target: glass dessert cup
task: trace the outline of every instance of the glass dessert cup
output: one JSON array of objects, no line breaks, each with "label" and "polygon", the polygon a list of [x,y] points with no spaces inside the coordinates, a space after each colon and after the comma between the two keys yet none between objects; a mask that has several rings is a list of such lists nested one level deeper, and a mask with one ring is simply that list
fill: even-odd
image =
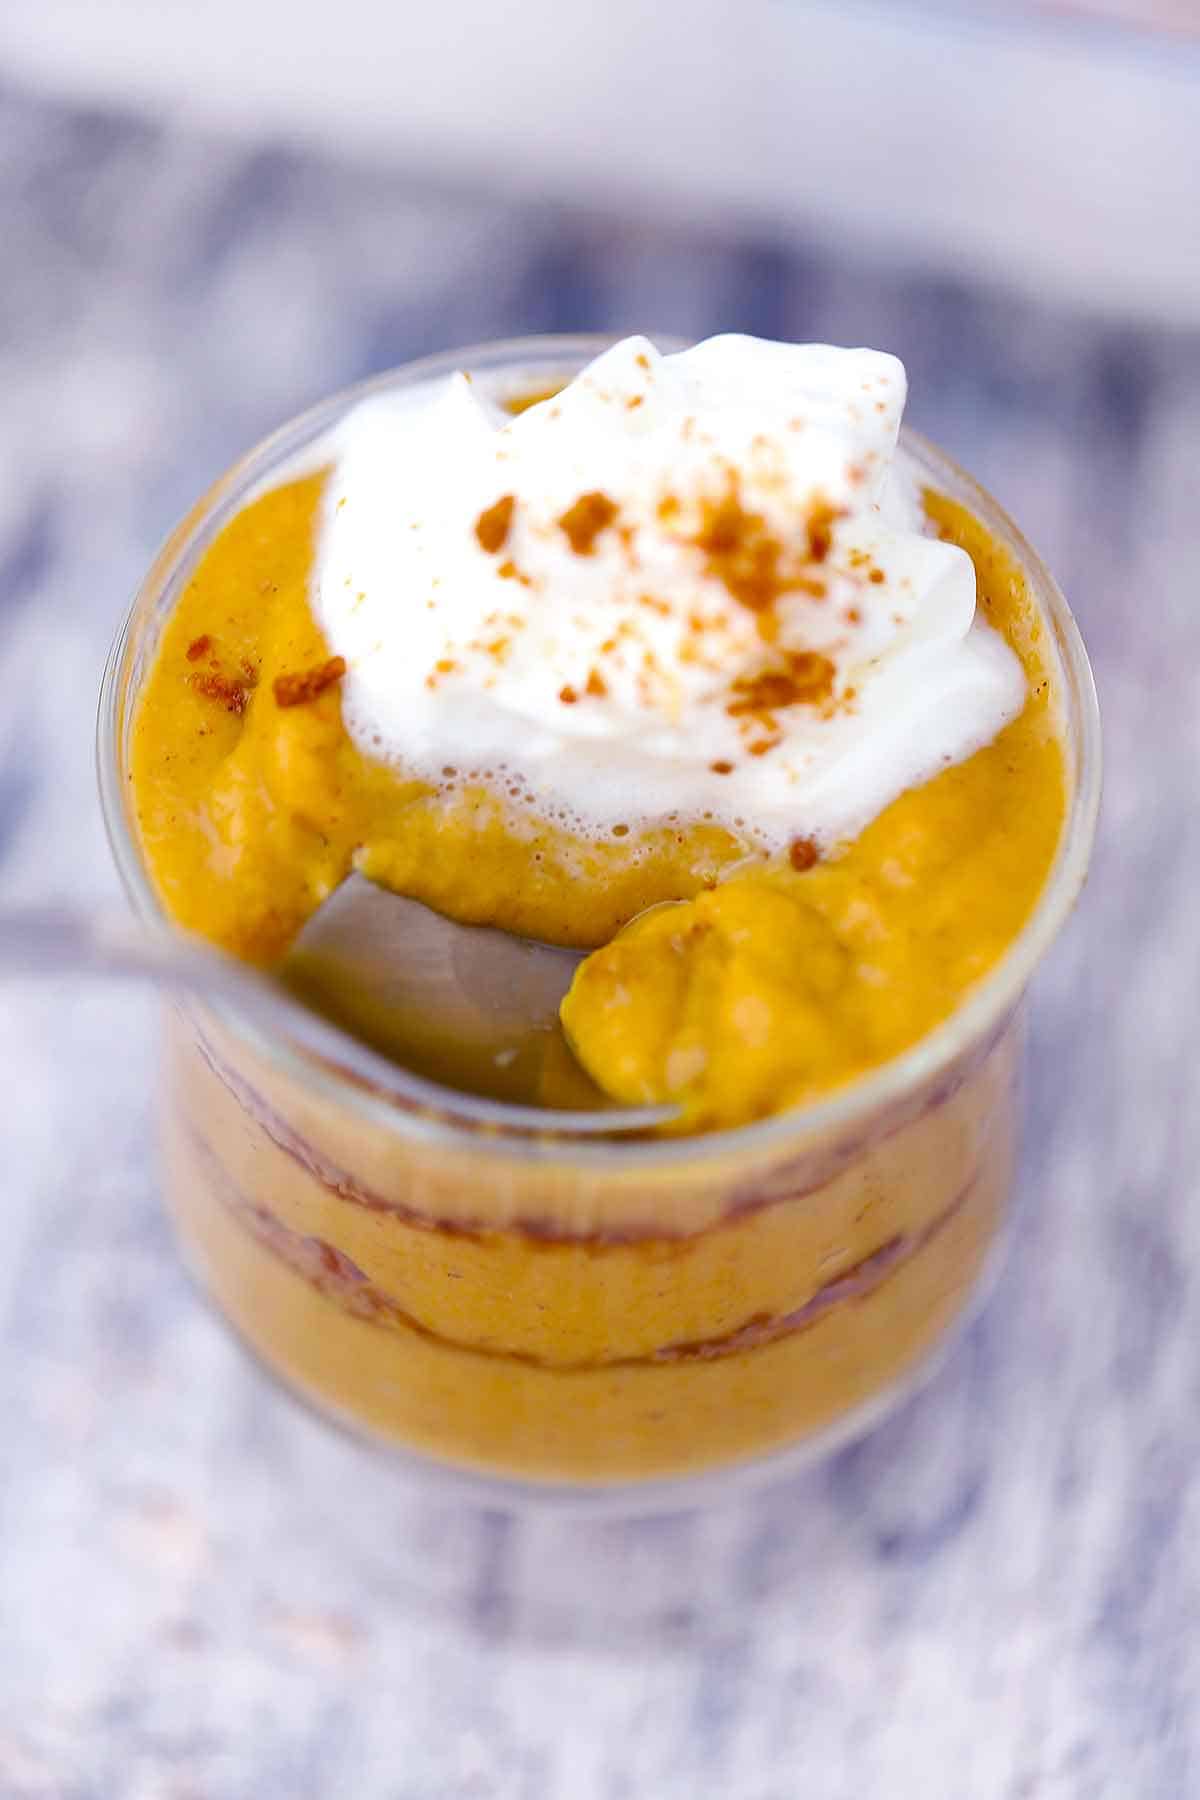
[{"label": "glass dessert cup", "polygon": [[[901,449],[921,482],[967,507],[1020,565],[1052,641],[1070,769],[1068,810],[1051,875],[1017,939],[950,1017],[901,1056],[810,1105],[753,1125],[692,1138],[593,1141],[513,1129],[502,1106],[448,1096],[440,1106],[400,1072],[386,1093],[226,1010],[180,1002],[170,1007],[163,1099],[166,1198],[188,1260],[221,1311],[266,1367],[325,1415],[494,1504],[537,1498],[632,1511],[679,1504],[786,1468],[861,1429],[901,1396],[969,1309],[998,1243],[1012,1187],[1019,1124],[1016,1094],[1022,993],[1082,888],[1099,795],[1099,721],[1087,658],[1064,600],[1043,565],[995,503],[933,447],[906,430]],[[131,723],[162,625],[207,546],[250,496],[299,467],[319,467],[318,440],[367,392],[416,384],[465,366],[503,400],[560,385],[607,342],[549,337],[431,357],[330,399],[251,451],[197,506],[160,552],[110,656],[100,701],[99,758],[102,799],[116,862],[137,913],[163,920],[138,844],[128,773]]]}]

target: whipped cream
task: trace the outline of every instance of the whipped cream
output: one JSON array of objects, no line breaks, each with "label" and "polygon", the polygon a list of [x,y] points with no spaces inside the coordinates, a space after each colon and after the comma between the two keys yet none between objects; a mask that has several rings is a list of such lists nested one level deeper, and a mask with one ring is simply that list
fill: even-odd
[{"label": "whipped cream", "polygon": [[337,429],[313,581],[315,609],[332,653],[344,656],[343,720],[362,751],[440,784],[479,780],[573,830],[600,837],[657,822],[714,819],[769,850],[803,837],[825,848],[856,833],[896,796],[986,744],[1023,706],[1024,673],[1008,645],[975,614],[975,569],[966,553],[926,534],[919,498],[893,462],[907,386],[903,365],[885,353],[721,336],[665,357],[637,336],[602,353],[560,393],[512,418],[461,375],[360,403]]}]

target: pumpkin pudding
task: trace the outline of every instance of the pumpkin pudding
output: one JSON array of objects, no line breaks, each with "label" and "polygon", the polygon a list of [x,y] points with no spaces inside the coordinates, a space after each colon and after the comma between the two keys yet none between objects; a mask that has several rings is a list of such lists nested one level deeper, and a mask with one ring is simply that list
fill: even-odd
[{"label": "pumpkin pudding", "polygon": [[896,1383],[964,1307],[1003,1211],[1012,1168],[1014,1027],[1008,1018],[848,1130],[805,1132],[785,1149],[734,1129],[813,1103],[890,1062],[951,1016],[1022,931],[1054,863],[1074,784],[1053,637],[1019,556],[971,510],[894,460],[904,372],[876,354],[718,339],[670,358],[636,338],[609,350],[568,386],[513,416],[467,377],[417,383],[354,408],[303,470],[251,494],[199,557],[162,630],[131,726],[130,777],[142,856],[167,913],[240,957],[270,965],[350,868],[455,917],[589,950],[562,1010],[568,1043],[591,1076],[621,1102],[675,1101],[680,1122],[654,1142],[533,1154],[502,1139],[445,1141],[356,1110],[200,1012],[173,1022],[167,1132],[171,1197],[186,1242],[225,1310],[273,1367],[340,1416],[459,1465],[549,1480],[607,1481],[689,1472],[777,1448],[819,1430]]}]

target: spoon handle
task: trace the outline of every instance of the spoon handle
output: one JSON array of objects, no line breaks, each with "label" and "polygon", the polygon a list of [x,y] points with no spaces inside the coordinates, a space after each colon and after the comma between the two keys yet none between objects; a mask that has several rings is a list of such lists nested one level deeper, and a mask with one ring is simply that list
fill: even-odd
[{"label": "spoon handle", "polygon": [[0,973],[12,977],[69,972],[102,976],[129,976],[218,996],[241,994],[244,984],[242,970],[203,943],[174,932],[157,931],[113,912],[93,912],[67,905],[46,905],[0,911]]},{"label": "spoon handle", "polygon": [[389,1094],[419,1108],[457,1114],[516,1131],[567,1137],[605,1135],[644,1130],[677,1117],[675,1107],[625,1108],[580,1113],[489,1103],[456,1093],[397,1065],[293,997],[272,977],[182,932],[151,928],[114,913],[89,911],[64,904],[0,910],[0,977],[14,978],[69,973],[106,977],[134,977],[160,987],[180,989],[212,1002],[233,1004],[238,1014],[274,1040],[285,1038],[385,1096]]}]

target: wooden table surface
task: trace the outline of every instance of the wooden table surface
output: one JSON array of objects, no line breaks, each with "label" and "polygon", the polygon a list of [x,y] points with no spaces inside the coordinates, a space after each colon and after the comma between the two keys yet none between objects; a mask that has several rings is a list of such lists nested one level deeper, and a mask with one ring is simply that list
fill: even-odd
[{"label": "wooden table surface", "polygon": [[1200,818],[1200,336],[1104,325],[807,246],[732,242],[409,185],[397,177],[55,109],[7,92],[0,112],[0,899],[115,897],[90,769],[93,701],[106,644],[157,539],[230,456],[313,397],[418,352],[522,330],[650,328],[698,335],[720,328],[890,347],[909,363],[912,418],[993,487],[1058,571],[1094,652],[1107,728],[1107,797],[1092,886],[1036,988],[1022,1221],[993,1303],[933,1384],[873,1436],[781,1489],[698,1517],[619,1525],[486,1516],[427,1496],[281,1399],[246,1362],[182,1275],[157,1205],[153,1145],[155,1010],[143,997],[63,982],[6,984],[0,1006],[4,1234],[0,1246],[0,1792],[6,1800],[299,1800],[345,1795],[392,1800],[863,1800],[1175,1800],[1200,1793],[1200,1104]]}]

